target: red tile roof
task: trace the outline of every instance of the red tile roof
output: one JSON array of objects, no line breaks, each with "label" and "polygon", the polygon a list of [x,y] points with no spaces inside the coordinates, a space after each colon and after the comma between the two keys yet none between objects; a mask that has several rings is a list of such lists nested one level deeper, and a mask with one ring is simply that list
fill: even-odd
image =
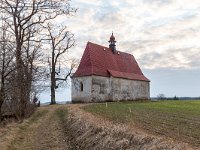
[{"label": "red tile roof", "polygon": [[78,77],[94,75],[102,76],[107,77],[113,76],[114,77],[127,79],[134,80],[147,81],[151,81],[145,77],[142,72],[135,59],[133,55],[126,53],[118,51],[115,55],[112,51],[112,50],[106,47],[89,42],[88,42],[85,50],[78,68],[74,74],[73,77]]}]

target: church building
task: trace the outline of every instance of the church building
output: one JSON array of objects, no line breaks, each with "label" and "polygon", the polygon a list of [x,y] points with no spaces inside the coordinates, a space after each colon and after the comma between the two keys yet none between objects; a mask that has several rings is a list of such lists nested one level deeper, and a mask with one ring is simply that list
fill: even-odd
[{"label": "church building", "polygon": [[143,99],[150,99],[150,80],[144,76],[140,68],[133,55],[123,52],[119,51],[116,47],[116,41],[114,36],[112,32],[109,42],[109,47],[103,46],[89,42],[88,42],[78,68],[71,78],[72,82],[72,102],[93,102],[116,101],[138,100]]}]

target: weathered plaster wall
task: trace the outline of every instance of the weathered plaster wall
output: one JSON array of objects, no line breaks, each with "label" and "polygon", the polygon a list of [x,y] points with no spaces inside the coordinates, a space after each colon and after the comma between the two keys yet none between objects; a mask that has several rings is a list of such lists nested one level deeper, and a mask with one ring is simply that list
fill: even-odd
[{"label": "weathered plaster wall", "polygon": [[150,98],[149,83],[150,82],[138,81],[131,80],[116,78],[112,78],[111,85],[112,89],[111,91],[112,95],[112,99],[117,101],[118,100],[126,100],[143,99],[148,99]]},{"label": "weathered plaster wall", "polygon": [[[91,88],[92,83],[92,79],[89,75],[88,77],[83,77],[73,78],[72,81],[72,91],[71,89],[72,95],[72,101],[75,102],[91,102],[92,97],[91,96],[92,92],[91,94],[92,88],[91,90],[92,86]],[[81,82],[83,85],[83,91],[81,91]]]},{"label": "weathered plaster wall", "polygon": [[111,88],[111,82],[110,78],[106,77],[96,76],[92,76],[92,101],[95,102],[107,101],[112,99],[110,94]]},{"label": "weathered plaster wall", "polygon": [[[81,101],[84,102],[92,102],[113,101],[128,100],[143,99],[149,99],[150,95],[149,82],[139,81],[130,80],[110,77],[110,78],[106,77],[96,76],[90,76],[88,77],[83,77],[73,78],[72,81],[72,101],[75,102]],[[83,91],[80,90],[80,82],[84,83],[83,84]]]}]

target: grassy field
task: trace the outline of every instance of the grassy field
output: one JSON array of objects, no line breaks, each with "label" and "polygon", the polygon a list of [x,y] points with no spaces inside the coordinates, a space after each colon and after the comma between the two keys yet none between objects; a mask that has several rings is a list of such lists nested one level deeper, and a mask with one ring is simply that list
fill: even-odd
[{"label": "grassy field", "polygon": [[99,104],[94,104],[83,107],[83,109],[89,112],[105,117],[110,120],[116,123],[133,123],[145,130],[151,133],[157,134],[175,139],[188,143],[194,146],[200,147],[200,101],[161,101],[157,102],[125,102],[107,103],[107,108],[105,103]]}]

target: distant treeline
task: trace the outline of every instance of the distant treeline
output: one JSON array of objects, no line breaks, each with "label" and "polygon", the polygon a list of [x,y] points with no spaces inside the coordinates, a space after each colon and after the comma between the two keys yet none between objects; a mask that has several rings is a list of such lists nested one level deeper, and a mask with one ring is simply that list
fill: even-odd
[{"label": "distant treeline", "polygon": [[200,97],[180,97],[174,96],[176,97],[165,97],[161,98],[157,97],[151,97],[151,100],[200,100]]}]

